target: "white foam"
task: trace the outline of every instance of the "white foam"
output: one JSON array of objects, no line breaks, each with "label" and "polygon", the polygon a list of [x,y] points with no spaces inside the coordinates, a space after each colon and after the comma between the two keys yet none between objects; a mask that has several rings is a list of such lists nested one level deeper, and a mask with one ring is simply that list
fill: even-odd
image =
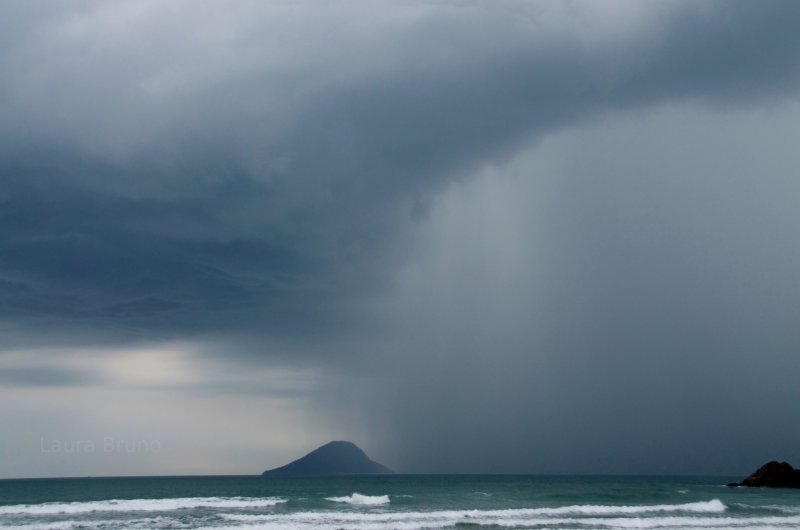
[{"label": "white foam", "polygon": [[118,528],[124,528],[124,530],[139,530],[168,529],[172,530],[184,528],[189,529],[197,527],[195,522],[182,520],[178,518],[164,516],[160,515],[153,517],[136,518],[132,519],[120,518],[115,514],[114,518],[104,519],[74,519],[51,522],[41,522],[35,518],[13,525],[0,525],[0,530],[80,530],[95,529],[108,530]]},{"label": "white foam", "polygon": [[[337,530],[409,530],[451,528],[459,524],[488,525],[499,527],[529,527],[544,528],[646,529],[659,528],[670,530],[732,528],[737,529],[800,528],[800,516],[731,517],[725,514],[726,506],[719,500],[681,504],[632,506],[577,505],[554,508],[538,508],[491,510],[445,510],[425,512],[363,511],[329,511],[238,513],[237,508],[260,508],[286,501],[276,498],[208,497],[179,499],[103,501],[80,503],[52,503],[45,505],[22,505],[2,507],[5,513],[22,514],[26,523],[35,522],[29,517],[44,514],[138,511],[150,512],[199,507],[223,508],[203,521],[177,519],[173,516],[163,515],[140,519],[122,519],[116,514],[98,522],[93,516],[91,521],[63,521],[30,525],[16,520],[17,526],[0,526],[0,530],[70,530],[82,527],[112,529],[153,529],[191,527],[212,530],[209,526],[218,525],[215,530]],[[347,497],[333,497],[328,500],[365,506],[382,505],[389,502],[389,496],[369,496],[355,493]]]},{"label": "white foam", "polygon": [[[662,505],[629,507],[599,506],[569,506],[561,508],[543,508],[496,510],[447,510],[427,512],[400,512],[314,511],[291,513],[270,512],[258,513],[217,512],[201,519],[184,520],[184,514],[162,515],[137,519],[120,519],[118,514],[100,520],[45,522],[12,526],[0,525],[0,530],[75,530],[83,528],[110,530],[197,528],[208,530],[412,530],[451,528],[459,524],[502,528],[579,529],[592,528],[598,530],[619,529],[710,530],[730,528],[736,530],[768,530],[800,528],[800,515],[737,517],[710,510],[718,509],[706,502],[706,512],[698,512],[698,503],[671,505],[672,510],[663,510]],[[637,513],[619,513],[623,508],[637,508]],[[610,515],[606,509],[616,509],[617,513]],[[586,516],[587,511],[604,512]],[[551,510],[562,510],[561,514],[553,514]]]},{"label": "white foam", "polygon": [[443,512],[415,513],[373,514],[309,513],[302,516],[229,515],[225,518],[240,523],[234,527],[249,530],[317,529],[324,530],[384,530],[388,529],[407,530],[449,528],[461,523],[508,528],[522,527],[555,528],[640,529],[666,528],[671,530],[686,529],[709,529],[720,528],[757,529],[798,528],[800,518],[765,517],[761,518],[701,517],[677,517],[633,518],[520,517],[498,518],[489,516],[453,517]]},{"label": "white foam", "polygon": [[389,504],[390,500],[388,495],[376,496],[368,496],[353,492],[353,495],[340,497],[329,497],[325,499],[334,502],[366,506],[382,505]]},{"label": "white foam", "polygon": [[[327,530],[342,529],[381,530],[389,528],[407,530],[445,528],[461,523],[507,527],[525,527],[562,528],[566,525],[589,526],[595,528],[643,528],[726,528],[739,526],[738,521],[742,521],[745,526],[752,524],[773,523],[779,525],[789,518],[765,518],[756,522],[746,519],[699,517],[695,514],[717,514],[725,511],[725,506],[718,500],[705,502],[669,505],[631,506],[605,506],[581,505],[556,508],[510,509],[502,510],[450,510],[426,512],[384,512],[380,513],[338,512],[305,512],[289,514],[220,514],[227,520],[243,523],[246,530],[273,530],[314,528]],[[658,517],[652,514],[671,513],[684,515]]]},{"label": "white foam", "polygon": [[0,506],[0,515],[22,514],[41,515],[75,514],[95,512],[127,512],[131,511],[152,512],[160,512],[194,508],[260,508],[274,506],[287,501],[276,497],[261,498],[241,497],[193,497],[191,498],[157,499],[116,499],[101,501],[75,502],[58,502],[38,504],[27,504]]},{"label": "white foam", "polygon": [[800,517],[753,517],[749,518],[680,516],[652,517],[530,517],[494,517],[485,512],[429,512],[388,513],[374,514],[330,512],[317,512],[291,515],[223,515],[226,519],[240,523],[235,526],[217,528],[239,528],[243,530],[287,530],[291,529],[348,530],[408,530],[450,528],[458,524],[485,525],[504,528],[533,527],[547,529],[583,528],[606,529],[637,529],[646,530],[660,528],[674,530],[730,528],[734,529],[761,530],[800,528]]},{"label": "white foam", "polygon": [[[692,528],[696,529],[717,528],[737,528],[772,527],[795,528],[800,524],[800,517],[744,517],[740,518],[728,517],[682,517],[672,516],[670,517],[633,518],[585,518],[561,519],[560,524],[573,524],[578,523],[595,528],[636,529],[668,528],[673,529],[681,529]],[[548,524],[553,524],[552,519]]]},{"label": "white foam", "polygon": [[[522,513],[544,515],[610,515],[621,514],[630,515],[669,512],[710,513],[723,513],[727,508],[718,498],[713,500],[679,504],[653,505],[627,506],[601,505],[578,505],[553,508],[546,508],[515,510],[508,510]],[[497,510],[493,513],[503,512],[503,510]]]},{"label": "white foam", "polygon": [[82,526],[86,528],[95,528],[103,523],[76,521],[60,521],[56,522],[28,524],[14,525],[10,526],[4,525],[0,525],[0,530],[70,530],[79,526]]}]

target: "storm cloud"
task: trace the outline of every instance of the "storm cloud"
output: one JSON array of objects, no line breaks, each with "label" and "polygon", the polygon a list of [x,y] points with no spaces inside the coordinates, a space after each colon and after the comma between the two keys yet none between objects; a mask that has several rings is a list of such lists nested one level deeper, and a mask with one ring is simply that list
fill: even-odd
[{"label": "storm cloud", "polygon": [[[800,87],[800,6],[795,2],[339,2],[325,5],[309,2],[115,2],[6,2],[0,11],[0,319],[6,348],[119,346],[183,340],[196,342],[197,363],[220,356],[246,367],[275,363],[325,369],[331,379],[310,393],[328,404],[324,414],[363,412],[362,430],[393,460],[414,470],[511,471],[546,425],[559,438],[576,438],[582,424],[598,441],[598,455],[624,437],[632,445],[658,435],[645,415],[619,413],[638,437],[603,413],[594,425],[582,399],[613,411],[628,399],[640,399],[680,433],[703,426],[705,412],[692,413],[691,395],[699,399],[709,382],[710,350],[734,367],[734,382],[753,370],[746,356],[771,336],[783,351],[798,343],[790,331],[796,290],[785,290],[783,304],[764,304],[722,322],[703,319],[738,304],[729,287],[755,274],[773,274],[787,282],[793,275],[792,232],[770,229],[798,225],[796,215],[758,225],[727,248],[729,262],[698,251],[697,244],[712,249],[738,219],[720,212],[715,225],[696,215],[719,198],[706,185],[740,194],[753,174],[709,163],[702,149],[679,151],[682,124],[692,131],[722,116],[794,106]],[[650,157],[612,142],[607,152],[635,162],[612,164],[593,148],[607,123],[610,137],[648,136],[625,119],[650,123],[667,139]],[[538,447],[545,459],[526,456],[524,470],[568,470],[569,451],[550,440]],[[473,224],[466,212],[484,207],[492,192],[531,194],[516,210],[497,205],[490,218]],[[755,313],[790,315],[770,333],[751,331],[748,348],[730,330],[748,328]],[[676,406],[656,407],[674,394],[665,381],[675,381],[691,352],[703,352]],[[777,197],[795,193],[778,168],[765,168],[765,212]],[[620,460],[631,448],[623,442],[599,471],[648,469],[646,450],[631,463]],[[772,141],[730,138],[731,146],[760,145],[753,157],[766,162]],[[695,293],[695,304],[663,303],[668,293]],[[507,183],[514,170],[552,188]],[[592,159],[592,165],[546,166],[548,148],[552,160]],[[728,147],[708,137],[697,140],[721,157]],[[437,256],[445,260],[444,273],[420,273]],[[722,470],[733,458],[725,453],[703,470]],[[36,384],[53,374],[35,370],[20,375]],[[673,165],[656,176],[644,159]],[[501,211],[521,216],[493,229]],[[781,232],[780,249],[759,243]],[[478,457],[506,447],[508,459]],[[450,214],[460,228],[440,233]],[[720,353],[720,334],[737,343]],[[759,290],[755,284],[743,302],[751,305]],[[595,131],[590,143],[575,131]],[[683,471],[701,463],[688,457]],[[722,202],[739,211],[745,202]]]}]

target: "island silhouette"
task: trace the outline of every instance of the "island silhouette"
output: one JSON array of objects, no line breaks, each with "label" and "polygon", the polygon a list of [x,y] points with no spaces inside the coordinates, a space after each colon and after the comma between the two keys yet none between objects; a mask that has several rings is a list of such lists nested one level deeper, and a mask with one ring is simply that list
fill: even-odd
[{"label": "island silhouette", "polygon": [[787,462],[770,461],[762,466],[757,470],[746,478],[741,482],[728,484],[729,487],[760,487],[783,488],[800,488],[800,469],[795,469]]},{"label": "island silhouette", "polygon": [[326,475],[356,475],[379,474],[393,474],[392,470],[385,466],[370,459],[365,452],[353,443],[348,441],[331,441],[300,458],[280,467],[264,471],[261,475],[268,476],[286,476],[295,475],[299,476]]}]

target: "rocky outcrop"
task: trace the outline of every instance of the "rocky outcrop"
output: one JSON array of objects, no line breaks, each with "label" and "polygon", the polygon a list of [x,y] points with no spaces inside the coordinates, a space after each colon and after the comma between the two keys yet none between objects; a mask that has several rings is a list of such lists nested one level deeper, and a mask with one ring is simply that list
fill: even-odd
[{"label": "rocky outcrop", "polygon": [[728,486],[733,487],[741,486],[748,487],[798,488],[800,488],[800,470],[794,469],[791,465],[786,462],[771,461],[760,468],[741,482],[728,484]]},{"label": "rocky outcrop", "polygon": [[353,475],[376,474],[389,474],[393,473],[389,468],[370,459],[361,449],[351,442],[341,441],[333,441],[315,450],[301,458],[281,467],[265,471],[262,475],[303,475],[307,476],[320,475]]}]

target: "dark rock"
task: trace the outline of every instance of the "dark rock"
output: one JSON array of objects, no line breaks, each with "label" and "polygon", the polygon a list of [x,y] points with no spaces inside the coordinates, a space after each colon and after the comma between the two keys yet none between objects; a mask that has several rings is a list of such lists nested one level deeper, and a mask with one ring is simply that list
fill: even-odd
[{"label": "dark rock", "polygon": [[755,472],[746,478],[740,483],[731,483],[727,486],[734,487],[740,486],[749,487],[799,488],[800,488],[800,470],[794,469],[791,465],[786,462],[771,461],[761,467]]},{"label": "dark rock", "polygon": [[393,474],[390,469],[370,459],[364,452],[353,443],[344,441],[332,441],[313,451],[301,458],[281,467],[265,471],[262,475],[352,475],[375,474]]}]

